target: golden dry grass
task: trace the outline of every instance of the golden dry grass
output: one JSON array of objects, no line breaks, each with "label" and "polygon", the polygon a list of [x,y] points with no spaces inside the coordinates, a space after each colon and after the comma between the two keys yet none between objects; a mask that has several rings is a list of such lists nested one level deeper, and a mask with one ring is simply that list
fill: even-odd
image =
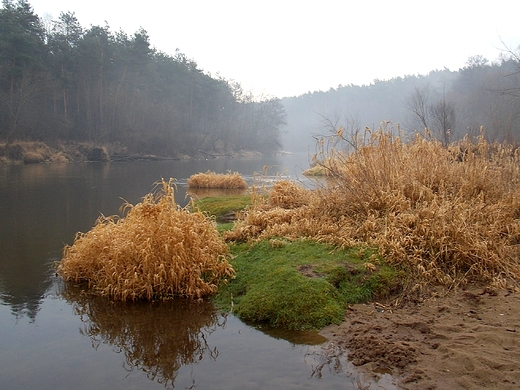
[{"label": "golden dry grass", "polygon": [[309,192],[303,189],[292,182],[287,180],[280,180],[274,184],[268,196],[268,203],[273,206],[277,206],[285,209],[289,209],[301,207],[309,202]]},{"label": "golden dry grass", "polygon": [[[520,280],[520,152],[511,145],[489,144],[481,136],[476,143],[466,139],[445,148],[437,141],[418,136],[408,143],[385,132],[378,132],[365,144],[349,155],[331,150],[327,168],[331,179],[326,186],[302,196],[303,189],[287,191],[287,186],[273,187],[269,199],[284,199],[284,202],[256,203],[226,236],[226,240],[252,240],[277,236],[296,237],[308,237],[340,246],[367,245],[376,247],[388,262],[408,271],[411,286],[419,287],[427,283],[438,283],[449,286],[474,281],[481,281],[502,285],[509,279]],[[291,193],[299,207],[284,207]]]},{"label": "golden dry grass", "polygon": [[39,163],[47,161],[54,161],[54,152],[47,145],[42,142],[34,141],[36,142],[26,142],[16,141],[10,144],[0,143],[0,154],[6,162],[15,162],[17,161],[27,163]]},{"label": "golden dry grass", "polygon": [[191,212],[176,205],[174,198],[174,190],[171,182],[162,182],[162,192],[150,193],[143,198],[141,203],[134,206],[127,203],[123,207],[126,212],[125,218],[109,217],[100,217],[93,228],[88,233],[78,233],[72,245],[64,248],[63,257],[58,266],[58,272],[66,281],[79,282],[87,282],[93,290],[116,300],[156,299],[175,296],[194,298],[199,298],[216,292],[219,283],[234,275],[234,271],[227,260],[229,249],[217,232],[215,223],[200,212]]},{"label": "golden dry grass", "polygon": [[247,184],[240,174],[235,172],[235,173],[218,174],[214,172],[208,171],[205,173],[198,173],[193,175],[187,180],[187,184],[189,188],[211,188],[234,189],[244,189],[249,188]]}]

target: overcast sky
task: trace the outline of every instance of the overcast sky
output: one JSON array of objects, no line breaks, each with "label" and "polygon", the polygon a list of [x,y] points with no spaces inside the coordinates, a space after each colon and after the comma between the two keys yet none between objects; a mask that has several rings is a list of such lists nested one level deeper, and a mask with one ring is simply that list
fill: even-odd
[{"label": "overcast sky", "polygon": [[269,0],[159,0],[131,2],[127,0],[28,0],[40,17],[57,19],[61,11],[73,11],[83,27],[108,24],[113,32],[121,29],[131,35],[141,27],[148,31],[152,45],[159,50],[172,55],[178,49],[196,62],[204,72],[238,81],[257,95],[284,97],[351,84],[368,84],[374,80],[414,74],[426,74],[431,70],[447,68],[458,71],[470,56],[480,54],[494,61],[505,48],[501,41],[515,50],[520,44],[520,0],[475,1],[443,0],[420,1],[380,0],[333,1]]}]

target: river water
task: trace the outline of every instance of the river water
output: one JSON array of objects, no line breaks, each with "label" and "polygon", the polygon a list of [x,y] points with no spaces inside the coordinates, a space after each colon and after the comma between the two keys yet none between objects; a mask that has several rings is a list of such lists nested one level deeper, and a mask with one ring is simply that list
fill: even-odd
[{"label": "river water", "polygon": [[267,183],[280,177],[301,180],[303,186],[312,185],[302,177],[301,172],[308,167],[307,155],[291,155],[268,159],[222,159],[206,161],[150,161],[0,166],[0,389],[159,389],[163,388],[196,389],[357,389],[357,378],[343,356],[329,357],[334,354],[327,340],[317,334],[266,330],[245,324],[231,314],[217,313],[210,303],[194,303],[180,300],[171,302],[121,304],[87,296],[80,290],[65,287],[54,271],[53,263],[60,260],[63,245],[72,243],[76,232],[87,232],[100,214],[108,215],[117,214],[124,200],[134,204],[153,189],[155,183],[162,179],[176,178],[177,184],[176,201],[183,206],[186,202],[186,180],[192,174],[209,170],[221,173],[229,171],[241,173],[250,184],[259,183],[258,175],[268,166],[267,175],[262,176],[262,183]]}]

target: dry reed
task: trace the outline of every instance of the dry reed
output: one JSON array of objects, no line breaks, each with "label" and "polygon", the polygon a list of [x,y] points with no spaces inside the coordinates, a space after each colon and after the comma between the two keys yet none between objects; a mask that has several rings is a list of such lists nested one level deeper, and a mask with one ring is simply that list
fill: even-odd
[{"label": "dry reed", "polygon": [[[331,179],[326,186],[308,194],[301,206],[288,209],[282,208],[280,203],[255,205],[225,238],[229,240],[251,240],[278,236],[295,237],[308,237],[340,246],[365,245],[378,247],[386,261],[409,271],[416,288],[428,283],[438,283],[449,286],[474,281],[483,281],[503,286],[507,279],[520,280],[520,151],[509,145],[487,143],[482,136],[475,143],[466,138],[445,148],[439,142],[420,136],[406,143],[386,132],[374,133],[368,142],[350,154],[331,151],[326,168]],[[287,198],[291,194],[274,186],[269,199]],[[301,190],[292,192],[296,199],[302,199]]]},{"label": "dry reed", "polygon": [[122,207],[126,214],[124,218],[100,216],[94,227],[87,233],[78,233],[72,246],[65,246],[63,253],[63,257],[58,266],[58,272],[66,281],[87,282],[94,291],[120,301],[143,299],[149,300],[176,296],[194,298],[199,298],[216,292],[219,283],[234,275],[234,271],[227,260],[229,249],[217,232],[215,223],[200,212],[193,213],[176,205],[174,198],[174,190],[171,182],[162,182],[162,192],[150,193],[143,198],[141,203],[134,206],[127,203]]},{"label": "dry reed", "polygon": [[272,190],[269,192],[268,203],[273,206],[277,206],[286,209],[291,209],[301,207],[309,202],[309,192],[303,189],[292,182],[285,180],[281,180],[273,184]]},{"label": "dry reed", "polygon": [[236,172],[234,173],[218,174],[214,172],[208,171],[205,173],[198,173],[191,176],[187,181],[188,187],[193,188],[212,188],[235,189],[244,189],[249,188],[247,184],[240,174]]}]

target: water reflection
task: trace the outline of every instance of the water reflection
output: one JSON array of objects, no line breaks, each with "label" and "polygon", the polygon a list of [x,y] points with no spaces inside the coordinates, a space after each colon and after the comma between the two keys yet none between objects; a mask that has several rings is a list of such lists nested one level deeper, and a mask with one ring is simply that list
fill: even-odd
[{"label": "water reflection", "polygon": [[281,328],[273,328],[269,326],[256,324],[248,323],[248,325],[254,327],[259,330],[263,333],[275,339],[282,339],[294,345],[320,345],[325,343],[328,339],[316,332],[308,331],[297,331],[289,330]]},{"label": "water reflection", "polygon": [[78,288],[67,287],[61,294],[72,306],[76,314],[80,316],[83,326],[80,330],[81,334],[90,337],[93,349],[97,349],[102,344],[110,344],[115,352],[125,354],[125,369],[130,372],[136,369],[145,372],[148,378],[164,385],[169,388],[173,388],[177,373],[182,366],[186,366],[205,359],[217,359],[219,352],[216,347],[211,347],[208,342],[208,336],[218,328],[225,325],[226,317],[217,313],[211,303],[203,301],[175,300],[157,302],[125,303],[113,303],[103,297],[93,296]]},{"label": "water reflection", "polygon": [[[0,313],[2,328],[0,335],[0,388],[24,389],[29,388],[67,389],[71,388],[152,389],[167,387],[241,389],[247,388],[322,389],[352,388],[337,368],[336,355],[321,355],[321,340],[315,336],[273,333],[268,329],[251,328],[232,315],[224,318],[207,303],[195,304],[182,301],[134,304],[111,303],[102,298],[88,296],[76,289],[63,289],[62,281],[54,277],[53,262],[60,259],[63,244],[72,244],[76,232],[87,232],[100,214],[109,215],[118,213],[123,199],[134,204],[154,188],[155,182],[172,177],[178,180],[177,203],[187,203],[185,182],[191,174],[210,170],[220,173],[236,170],[256,185],[255,173],[262,172],[265,165],[272,165],[271,176],[263,176],[261,186],[268,186],[280,177],[276,172],[286,172],[295,180],[306,166],[307,157],[287,156],[279,159],[138,162],[95,164],[53,164],[18,166],[0,166]],[[120,369],[122,360],[128,373]],[[81,335],[76,331],[79,318]],[[19,320],[22,316],[29,318],[28,322]],[[63,299],[54,299],[59,294]]]},{"label": "water reflection", "polygon": [[284,158],[254,159],[228,159],[206,160],[106,163],[48,164],[0,166],[0,304],[7,304],[17,318],[25,316],[34,321],[42,301],[51,285],[50,278],[53,274],[52,263],[60,259],[64,244],[72,244],[76,232],[86,232],[93,226],[100,213],[107,215],[118,214],[123,199],[134,204],[154,188],[154,184],[162,179],[177,178],[179,185],[175,198],[177,203],[182,206],[188,202],[185,185],[187,178],[193,174],[210,170],[220,173],[229,171],[238,172],[248,178],[250,184],[254,181],[255,173],[263,172],[263,166],[270,166],[270,172],[287,172],[291,174],[301,172],[305,167],[306,156],[288,156]]},{"label": "water reflection", "polygon": [[248,193],[248,191],[243,189],[230,189],[208,188],[187,188],[187,195],[196,199],[199,199],[207,197],[231,196],[235,196],[244,195]]}]

